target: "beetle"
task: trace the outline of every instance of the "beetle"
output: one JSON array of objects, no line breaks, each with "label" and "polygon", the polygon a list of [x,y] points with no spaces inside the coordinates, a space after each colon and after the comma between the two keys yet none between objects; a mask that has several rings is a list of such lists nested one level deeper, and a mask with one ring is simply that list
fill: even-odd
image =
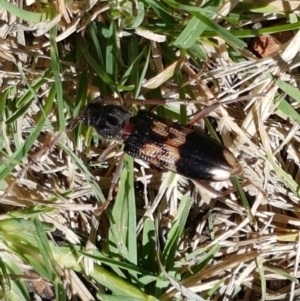
[{"label": "beetle", "polygon": [[223,181],[228,180],[232,176],[241,173],[242,167],[230,150],[217,141],[196,129],[181,125],[159,116],[149,111],[141,110],[134,116],[122,107],[114,104],[106,104],[99,102],[92,102],[84,107],[83,111],[69,125],[69,130],[75,127],[77,123],[81,121],[87,126],[93,126],[99,135],[105,139],[110,140],[120,140],[124,142],[124,152],[135,158],[141,159],[157,167],[171,171],[194,180],[217,181]]}]

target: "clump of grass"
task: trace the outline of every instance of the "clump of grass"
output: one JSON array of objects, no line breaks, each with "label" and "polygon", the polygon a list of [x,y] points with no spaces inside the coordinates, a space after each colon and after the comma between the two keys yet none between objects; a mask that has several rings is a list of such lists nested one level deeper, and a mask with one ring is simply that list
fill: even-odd
[{"label": "clump of grass", "polygon": [[[231,2],[218,4],[208,1],[204,6],[190,2],[184,4],[170,0],[134,2],[97,2],[88,7],[78,2],[63,3],[58,8],[52,3],[34,3],[24,8],[0,0],[0,14],[3,21],[1,57],[2,73],[0,101],[1,149],[0,182],[2,193],[0,222],[1,262],[1,297],[10,300],[30,300],[28,283],[35,284],[42,276],[44,287],[50,288],[57,300],[71,299],[77,294],[81,300],[114,300],[127,299],[154,300],[186,299],[190,300],[217,299],[238,300],[254,298],[291,300],[297,296],[298,260],[298,245],[299,157],[298,153],[299,133],[297,58],[300,44],[298,32],[271,57],[259,58],[251,50],[251,39],[260,35],[269,35],[298,29],[300,25],[291,0],[288,7],[279,3],[249,4],[245,1],[234,6]],[[184,124],[198,111],[214,103],[247,95],[249,100],[219,107],[198,126],[219,139],[238,156],[244,170],[241,176],[230,181],[212,185],[221,195],[206,189],[178,175],[155,169],[122,153],[122,144],[108,149],[110,142],[103,141],[91,129],[80,125],[70,133],[65,132],[68,121],[77,116],[84,105],[99,94],[104,97],[122,98],[125,107],[134,114],[139,108],[155,109],[157,114]],[[153,108],[151,99],[173,99],[165,105]],[[112,186],[116,169],[122,160],[123,166],[116,186]],[[110,191],[113,199],[108,206],[106,201]],[[129,102],[140,98],[140,104]]]}]

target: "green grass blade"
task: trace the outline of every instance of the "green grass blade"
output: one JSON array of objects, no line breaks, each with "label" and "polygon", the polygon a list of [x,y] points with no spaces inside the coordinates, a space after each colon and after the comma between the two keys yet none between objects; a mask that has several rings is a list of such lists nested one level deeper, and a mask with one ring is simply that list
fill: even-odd
[{"label": "green grass blade", "polygon": [[40,22],[47,20],[47,14],[45,13],[37,13],[22,9],[14,5],[5,0],[0,0],[0,7],[2,7],[7,11],[13,15],[23,20],[24,20],[35,23]]},{"label": "green grass blade", "polygon": [[246,43],[235,36],[231,33],[212,21],[208,18],[200,13],[194,12],[195,13],[191,13],[202,22],[208,26],[209,28],[215,32],[216,36],[220,36],[221,37],[230,45],[236,48],[241,49],[245,48],[247,46]]},{"label": "green grass blade", "polygon": [[57,37],[57,28],[53,27],[50,32],[50,46],[51,62],[55,84],[56,91],[57,105],[57,120],[58,124],[59,132],[61,132],[65,130],[65,120],[63,110],[64,112],[64,107],[63,94],[61,78],[61,73],[62,67],[61,69],[60,63],[57,45],[56,39]]}]

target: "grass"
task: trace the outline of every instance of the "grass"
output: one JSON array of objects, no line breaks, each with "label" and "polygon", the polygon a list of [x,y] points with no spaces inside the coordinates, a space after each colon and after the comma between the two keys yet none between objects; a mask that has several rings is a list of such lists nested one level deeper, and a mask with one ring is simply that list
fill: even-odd
[{"label": "grass", "polygon": [[[77,296],[81,300],[244,300],[251,299],[272,300],[294,300],[298,297],[299,233],[299,104],[298,81],[299,23],[296,2],[264,1],[217,2],[209,1],[203,5],[187,2],[145,0],[140,2],[97,2],[91,8],[80,2],[60,2],[59,8],[51,2],[37,2],[25,8],[0,0],[0,19],[13,22],[2,30],[0,114],[1,137],[0,188],[3,192],[1,197],[0,240],[1,298],[5,300],[31,300],[29,285],[47,287],[57,300],[71,300]],[[224,143],[240,160],[244,173],[226,182],[210,184],[214,189],[207,189],[179,175],[156,169],[141,161],[122,154],[122,144],[108,150],[111,142],[103,141],[92,128],[86,128],[81,124],[71,132],[66,132],[67,123],[78,115],[83,106],[99,95],[122,98],[127,109],[134,114],[140,109],[152,109],[162,116],[186,125],[198,111],[218,101],[224,101],[247,95],[248,100],[219,107],[197,125]],[[258,58],[251,50],[251,40],[259,35],[284,34],[292,31],[293,38],[268,57]],[[119,179],[113,179],[118,165],[122,163]],[[103,210],[110,191],[113,201]],[[153,99],[168,99],[160,107]],[[129,102],[135,98],[141,99],[139,104]],[[213,191],[225,192],[220,196]]]}]

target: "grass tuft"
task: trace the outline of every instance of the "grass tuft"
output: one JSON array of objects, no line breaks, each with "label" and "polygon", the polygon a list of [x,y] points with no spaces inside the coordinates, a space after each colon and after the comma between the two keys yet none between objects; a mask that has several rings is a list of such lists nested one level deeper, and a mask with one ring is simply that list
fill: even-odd
[{"label": "grass tuft", "polygon": [[[297,1],[231,1],[181,2],[170,0],[160,1],[86,2],[27,2],[23,5],[0,0],[1,31],[0,124],[1,130],[0,199],[0,268],[2,275],[0,282],[0,298],[4,300],[31,300],[34,293],[41,298],[61,300],[147,300],[242,300],[259,299],[294,300],[298,299],[299,257],[299,95],[298,57],[300,40]],[[200,184],[167,171],[156,169],[142,161],[123,154],[123,144],[103,140],[93,129],[80,125],[70,132],[66,132],[66,125],[79,114],[84,106],[99,95],[110,99],[115,97],[133,116],[140,109],[150,110],[166,118],[186,125],[202,110],[219,102],[226,101],[194,126],[219,140],[235,154],[243,168],[242,174],[226,182]],[[244,101],[230,102],[242,96]]]}]

